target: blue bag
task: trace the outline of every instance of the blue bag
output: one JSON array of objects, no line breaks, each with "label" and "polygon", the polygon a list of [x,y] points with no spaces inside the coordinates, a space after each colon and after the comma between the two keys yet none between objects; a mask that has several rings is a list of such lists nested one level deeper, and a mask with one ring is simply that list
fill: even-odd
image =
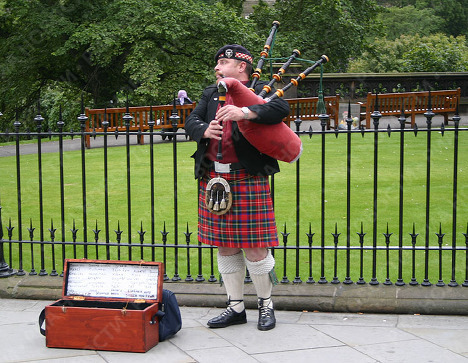
[{"label": "blue bag", "polygon": [[181,329],[182,325],[182,321],[180,312],[177,300],[175,294],[169,290],[163,289],[162,301],[160,304],[160,308],[156,315],[159,322],[159,341],[163,341],[171,337],[177,333]]}]

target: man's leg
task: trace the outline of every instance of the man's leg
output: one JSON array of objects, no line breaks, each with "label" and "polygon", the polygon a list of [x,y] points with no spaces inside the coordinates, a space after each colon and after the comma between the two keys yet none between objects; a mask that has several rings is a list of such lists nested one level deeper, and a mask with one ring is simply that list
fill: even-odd
[{"label": "man's leg", "polygon": [[265,248],[257,248],[253,249],[245,249],[246,258],[245,261],[256,290],[258,298],[259,318],[257,326],[259,330],[269,330],[275,328],[276,322],[271,296],[273,284],[272,280],[275,261],[270,251]]},{"label": "man's leg", "polygon": [[222,314],[208,321],[208,326],[212,328],[221,328],[237,324],[242,324],[247,322],[243,298],[244,298],[244,290],[245,264],[243,252],[239,249],[225,248],[218,248],[218,269],[221,275],[222,280],[225,286],[228,297],[228,307]]}]

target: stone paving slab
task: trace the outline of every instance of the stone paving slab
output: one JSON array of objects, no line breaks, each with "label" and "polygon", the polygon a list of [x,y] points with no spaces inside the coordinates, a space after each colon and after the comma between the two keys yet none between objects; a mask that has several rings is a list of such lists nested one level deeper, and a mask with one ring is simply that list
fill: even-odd
[{"label": "stone paving slab", "polygon": [[404,363],[427,362],[437,362],[464,363],[468,362],[467,358],[459,355],[437,345],[420,339],[413,339],[413,340],[394,342],[388,342],[377,344],[356,346],[355,349],[375,359],[379,362],[393,362]]}]

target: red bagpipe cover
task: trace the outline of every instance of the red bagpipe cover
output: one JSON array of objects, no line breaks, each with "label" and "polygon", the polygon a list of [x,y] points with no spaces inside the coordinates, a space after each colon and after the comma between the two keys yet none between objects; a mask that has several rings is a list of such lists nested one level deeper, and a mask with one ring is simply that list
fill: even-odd
[{"label": "red bagpipe cover", "polygon": [[[300,138],[283,122],[276,124],[262,124],[244,120],[237,121],[240,130],[244,137],[258,150],[262,153],[281,161],[291,163],[297,160],[300,156],[302,152],[302,143]],[[256,104],[262,104],[268,101],[258,96],[238,80],[233,78],[223,78],[221,81],[227,90],[225,103],[234,105],[238,107],[247,107]]]}]

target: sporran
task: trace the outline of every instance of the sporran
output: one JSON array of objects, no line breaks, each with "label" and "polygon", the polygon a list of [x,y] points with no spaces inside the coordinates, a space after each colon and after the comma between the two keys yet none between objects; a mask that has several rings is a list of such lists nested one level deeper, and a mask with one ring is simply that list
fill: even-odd
[{"label": "sporran", "polygon": [[205,193],[205,204],[208,210],[213,213],[217,215],[222,215],[228,212],[232,205],[232,196],[229,183],[223,178],[219,177],[215,177],[208,182]]}]

